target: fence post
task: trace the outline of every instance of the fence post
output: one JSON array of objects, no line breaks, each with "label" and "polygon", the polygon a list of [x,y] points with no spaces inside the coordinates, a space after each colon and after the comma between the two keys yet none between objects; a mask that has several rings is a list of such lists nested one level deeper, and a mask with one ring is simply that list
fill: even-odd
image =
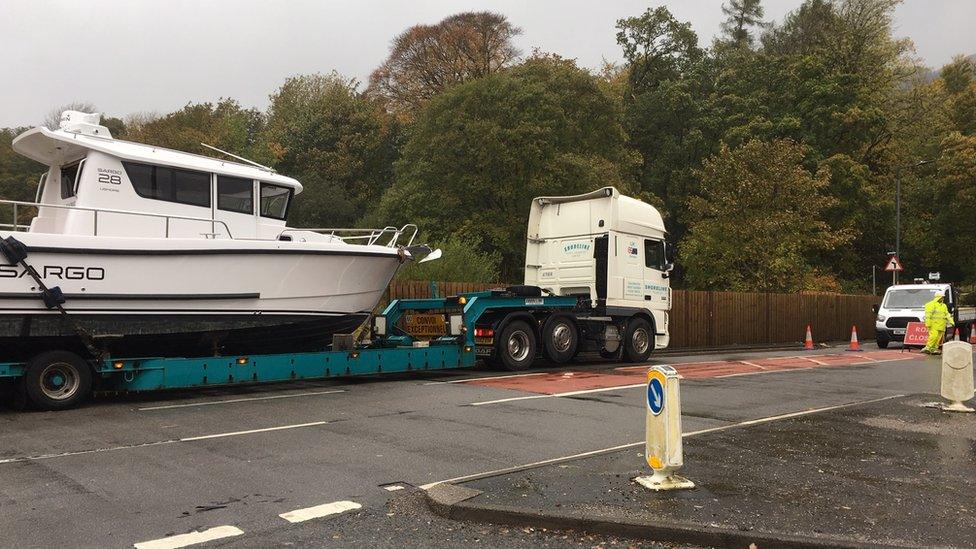
[{"label": "fence post", "polygon": [[708,291],[707,296],[707,302],[709,333],[708,338],[709,346],[717,346],[717,333],[715,309],[714,296],[714,291]]}]

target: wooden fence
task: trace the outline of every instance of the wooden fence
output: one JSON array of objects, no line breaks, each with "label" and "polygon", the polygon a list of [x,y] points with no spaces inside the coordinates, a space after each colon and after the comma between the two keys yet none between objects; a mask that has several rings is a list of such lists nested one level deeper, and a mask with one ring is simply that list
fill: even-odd
[{"label": "wooden fence", "polygon": [[[879,302],[877,296],[821,293],[778,294],[674,290],[670,320],[671,348],[694,348],[798,342],[803,340],[807,324],[811,325],[815,341],[839,341],[849,339],[852,325],[856,325],[861,340],[874,339],[874,313],[871,306]],[[383,306],[392,299],[432,297],[432,283],[421,281],[393,281],[384,297]],[[440,296],[455,295],[459,293],[504,287],[503,283],[473,283],[441,282],[436,284]]]}]

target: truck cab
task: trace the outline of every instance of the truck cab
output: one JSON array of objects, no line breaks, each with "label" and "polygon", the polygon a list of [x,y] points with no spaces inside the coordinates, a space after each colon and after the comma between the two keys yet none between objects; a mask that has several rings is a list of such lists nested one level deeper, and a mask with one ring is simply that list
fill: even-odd
[{"label": "truck cab", "polygon": [[888,288],[876,312],[876,341],[879,348],[886,348],[891,341],[903,342],[908,322],[925,322],[925,305],[937,294],[949,295],[945,302],[957,325],[964,324],[960,329],[965,329],[972,320],[966,317],[960,319],[959,296],[952,284],[939,284],[924,283],[920,284],[911,284],[895,285]]}]

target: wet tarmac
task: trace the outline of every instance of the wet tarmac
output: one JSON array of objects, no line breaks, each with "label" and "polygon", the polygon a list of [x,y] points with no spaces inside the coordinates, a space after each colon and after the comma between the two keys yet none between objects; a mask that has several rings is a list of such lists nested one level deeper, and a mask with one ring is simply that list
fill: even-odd
[{"label": "wet tarmac", "polygon": [[976,546],[976,415],[944,412],[920,406],[934,399],[930,394],[890,399],[761,424],[686,437],[683,475],[697,483],[697,489],[654,493],[631,482],[635,476],[649,474],[642,447],[464,483],[460,487],[481,491],[455,497],[456,505],[440,506],[440,512],[468,519],[484,519],[518,524],[571,527],[610,534],[714,545],[807,546]]}]

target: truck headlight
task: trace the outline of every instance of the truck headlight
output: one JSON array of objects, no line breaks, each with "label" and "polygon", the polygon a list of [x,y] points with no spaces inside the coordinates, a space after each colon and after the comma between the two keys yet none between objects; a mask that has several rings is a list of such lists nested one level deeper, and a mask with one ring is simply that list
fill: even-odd
[{"label": "truck headlight", "polygon": [[882,315],[879,314],[876,319],[877,322],[883,322],[886,320],[886,316]]}]

